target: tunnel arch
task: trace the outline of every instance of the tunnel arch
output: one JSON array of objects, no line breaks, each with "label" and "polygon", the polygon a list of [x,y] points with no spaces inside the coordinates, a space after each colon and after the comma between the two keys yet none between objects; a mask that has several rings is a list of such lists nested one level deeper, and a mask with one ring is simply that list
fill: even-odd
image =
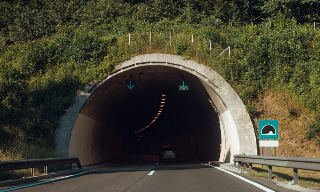
[{"label": "tunnel arch", "polygon": [[[182,57],[168,54],[147,54],[134,57],[129,60],[117,65],[114,72],[106,77],[101,83],[96,84],[80,95],[73,107],[60,120],[60,127],[57,131],[56,138],[57,150],[70,156],[78,156],[82,164],[88,164],[97,163],[111,159],[122,157],[123,137],[123,131],[116,128],[115,123],[103,122],[106,116],[112,116],[111,110],[116,111],[115,103],[123,103],[126,99],[119,101],[121,95],[128,94],[128,90],[125,90],[125,82],[131,74],[137,78],[141,75],[141,71],[145,71],[146,76],[142,74],[145,84],[141,83],[147,90],[160,86],[175,84],[184,78],[189,79],[189,83],[190,89],[198,89],[192,93],[190,97],[204,100],[208,99],[217,114],[212,113],[212,118],[217,120],[209,126],[218,126],[220,142],[218,160],[224,162],[231,162],[233,155],[242,153],[253,155],[257,154],[256,138],[251,120],[242,101],[230,85],[217,73],[211,69],[194,61],[188,60],[184,60]],[[108,132],[101,138],[101,134],[105,127],[109,127]],[[137,90],[141,95],[143,88]],[[162,93],[165,87],[158,90]],[[176,95],[181,93],[174,92]]]}]

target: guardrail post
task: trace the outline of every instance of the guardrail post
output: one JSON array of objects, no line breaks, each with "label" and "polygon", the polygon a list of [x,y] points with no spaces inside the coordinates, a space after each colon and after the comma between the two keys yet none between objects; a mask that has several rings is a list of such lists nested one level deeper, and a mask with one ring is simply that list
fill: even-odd
[{"label": "guardrail post", "polygon": [[249,163],[249,166],[248,173],[251,174],[252,167],[252,163]]},{"label": "guardrail post", "polygon": [[292,184],[298,184],[298,169],[294,169],[294,183]]},{"label": "guardrail post", "polygon": [[79,160],[78,162],[77,160],[77,165],[79,169],[82,169],[82,167]]},{"label": "guardrail post", "polygon": [[234,161],[234,167],[236,167],[236,161]]},{"label": "guardrail post", "polygon": [[47,166],[44,166],[44,174],[47,174]]},{"label": "guardrail post", "polygon": [[240,170],[240,166],[241,162],[238,162],[238,167]]},{"label": "guardrail post", "polygon": [[243,171],[246,171],[246,163],[244,163],[243,166]]},{"label": "guardrail post", "polygon": [[31,168],[31,176],[34,177],[34,168]]},{"label": "guardrail post", "polygon": [[272,179],[272,166],[268,166],[268,174],[269,174],[268,178],[271,179]]}]

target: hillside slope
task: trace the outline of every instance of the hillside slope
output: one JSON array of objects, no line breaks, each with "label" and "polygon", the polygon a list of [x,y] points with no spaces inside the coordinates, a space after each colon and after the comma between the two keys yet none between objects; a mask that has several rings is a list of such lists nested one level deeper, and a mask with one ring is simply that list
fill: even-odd
[{"label": "hillside slope", "polygon": [[[132,0],[128,1],[108,0],[91,1],[77,0],[66,2],[62,0],[52,1],[34,0],[30,1],[0,1],[0,154],[7,154],[0,159],[54,157],[54,134],[61,116],[72,103],[78,91],[86,84],[102,80],[106,75],[112,72],[115,65],[136,55],[147,53],[169,53],[182,56],[187,59],[193,59],[210,67],[223,76],[235,89],[245,104],[252,119],[274,118],[281,113],[281,128],[288,130],[287,135],[297,134],[294,129],[290,134],[289,120],[285,118],[285,111],[289,111],[295,127],[303,130],[299,136],[301,145],[305,142],[313,146],[308,153],[313,154],[313,149],[320,147],[316,142],[320,142],[320,28],[312,23],[320,21],[320,2],[288,0],[263,1],[229,0],[225,1],[217,0],[208,1],[200,0],[152,0],[148,1]],[[271,106],[281,108],[278,115],[271,116],[272,113],[261,113],[261,106],[267,97],[268,93],[276,86],[296,99],[287,98],[289,103],[299,102],[304,115],[296,118],[296,110],[281,104]],[[229,46],[231,50],[231,55],[220,53]],[[128,40],[129,33],[131,38],[130,46]],[[150,31],[153,37],[150,43]],[[294,151],[295,144],[289,151]],[[308,121],[301,117],[307,117]]]},{"label": "hillside slope", "polygon": [[[307,126],[308,122],[312,121],[314,118],[307,109],[303,108],[296,100],[285,91],[281,90],[271,90],[260,96],[257,105],[257,115],[254,119],[256,129],[256,133],[258,133],[259,124],[258,121],[261,120],[279,120],[279,146],[276,152],[277,156],[307,157],[320,158],[320,142],[313,140],[307,140],[305,134],[307,130]],[[272,149],[272,155],[274,155],[274,149]]]}]

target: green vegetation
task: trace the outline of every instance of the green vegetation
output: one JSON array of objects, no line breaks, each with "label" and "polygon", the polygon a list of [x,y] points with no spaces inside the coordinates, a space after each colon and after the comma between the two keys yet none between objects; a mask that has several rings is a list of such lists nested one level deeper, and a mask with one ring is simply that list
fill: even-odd
[{"label": "green vegetation", "polygon": [[[280,88],[288,91],[291,95],[295,96],[302,105],[310,110],[310,116],[316,117],[306,128],[306,138],[320,140],[320,32],[313,29],[313,22],[320,21],[320,2],[309,0],[276,0],[272,1],[256,0],[214,0],[210,1],[196,0],[175,1],[171,0],[129,1],[108,0],[90,1],[78,0],[67,2],[60,0],[55,1],[34,0],[30,1],[0,1],[0,148],[4,153],[24,144],[31,145],[43,150],[55,148],[53,138],[60,117],[71,104],[78,90],[87,83],[100,80],[113,70],[114,65],[135,55],[156,52],[168,53],[181,55],[188,59],[194,59],[214,69],[228,81],[240,95],[252,117],[256,114],[256,103],[259,95],[269,89]],[[227,46],[231,46],[231,59],[226,54],[218,56]],[[30,158],[30,153],[23,153],[20,158]],[[131,46],[128,45],[128,36],[131,32]],[[150,30],[152,34],[152,43],[148,42]],[[194,43],[190,43],[192,33],[194,37]],[[170,46],[170,31],[172,35],[172,41]],[[210,40],[213,48],[209,50]],[[293,117],[296,112],[291,110]]]}]

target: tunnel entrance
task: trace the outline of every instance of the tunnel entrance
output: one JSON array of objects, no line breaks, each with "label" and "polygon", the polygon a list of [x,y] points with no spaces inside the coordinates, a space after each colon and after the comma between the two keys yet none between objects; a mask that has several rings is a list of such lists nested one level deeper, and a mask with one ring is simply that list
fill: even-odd
[{"label": "tunnel entrance", "polygon": [[[131,90],[123,86],[122,91],[126,94],[114,102],[110,109],[115,112],[111,117],[112,121],[118,122],[119,128],[122,128],[124,136],[123,145],[123,153],[132,153],[156,155],[160,153],[162,146],[175,147],[178,151],[180,156],[195,159],[204,159],[219,160],[221,139],[219,119],[218,115],[209,101],[210,97],[199,80],[192,75],[177,69],[163,66],[158,67],[152,66],[147,67],[142,67],[135,73],[128,71],[133,77],[137,76],[135,89]],[[188,80],[189,90],[185,91],[179,90],[179,85],[183,83],[183,80]]]},{"label": "tunnel entrance", "polygon": [[[232,160],[233,155],[243,152],[247,154],[256,154],[256,142],[252,124],[241,100],[231,87],[216,73],[208,68],[193,61],[184,60],[178,56],[163,54],[151,54],[135,57],[117,66],[117,70],[98,85],[79,111],[70,132],[69,144],[67,148],[69,156],[77,156],[83,165],[101,162],[122,157],[125,154],[132,153],[158,155],[162,146],[174,147],[179,151],[179,155],[191,159],[216,160],[227,162]],[[128,85],[128,81],[134,82],[134,87]],[[184,88],[188,85],[188,89],[181,89],[181,85]]]}]

